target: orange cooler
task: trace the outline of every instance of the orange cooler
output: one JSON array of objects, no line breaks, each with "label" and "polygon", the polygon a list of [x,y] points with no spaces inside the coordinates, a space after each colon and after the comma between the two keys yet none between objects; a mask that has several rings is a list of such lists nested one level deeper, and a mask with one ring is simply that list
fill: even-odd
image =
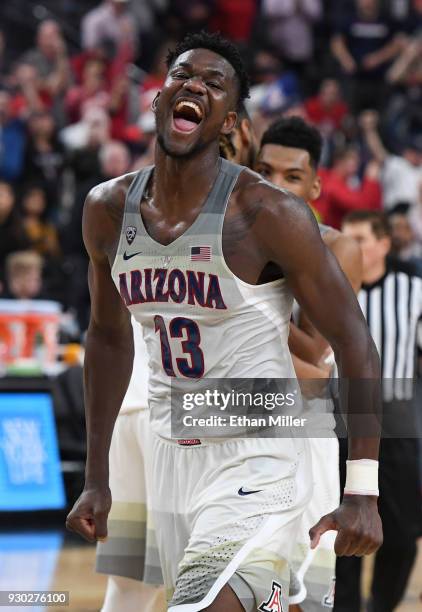
[{"label": "orange cooler", "polygon": [[52,301],[36,300],[0,300],[0,361],[4,364],[10,364],[20,359],[40,359],[40,349],[42,349],[42,361],[46,364],[50,364],[56,361],[58,342],[58,333],[61,309],[60,304]]}]

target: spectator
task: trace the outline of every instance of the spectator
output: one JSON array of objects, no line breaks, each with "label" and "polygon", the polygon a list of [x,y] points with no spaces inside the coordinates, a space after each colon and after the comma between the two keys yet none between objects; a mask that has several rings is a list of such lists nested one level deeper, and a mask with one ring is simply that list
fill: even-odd
[{"label": "spectator", "polygon": [[342,97],[341,90],[338,81],[334,79],[329,78],[322,80],[318,94],[307,100],[304,106],[307,118],[311,122],[317,127],[323,137],[323,148],[320,163],[321,167],[329,166],[332,158],[333,152],[344,140],[351,123],[348,106]]},{"label": "spectator", "polygon": [[47,202],[46,192],[41,186],[31,185],[25,188],[22,198],[23,221],[25,230],[33,250],[46,257],[57,258],[60,252],[57,233],[55,226],[46,220]]},{"label": "spectator", "polygon": [[210,19],[212,15],[212,10],[216,0],[191,0],[187,3],[186,0],[171,0],[168,13],[167,28],[171,37],[182,38],[185,34],[207,28]]},{"label": "spectator", "polygon": [[10,299],[29,300],[40,298],[42,290],[42,277],[43,261],[41,256],[37,253],[30,251],[20,251],[9,254],[6,260],[6,280],[8,291],[5,297]]},{"label": "spectator", "polygon": [[262,11],[263,15],[266,20],[267,31],[270,42],[284,60],[288,62],[290,66],[301,72],[312,57],[314,48],[313,33],[313,24],[322,18],[323,8],[321,0],[263,0]]},{"label": "spectator", "polygon": [[218,31],[224,36],[234,41],[239,44],[245,45],[252,39],[252,30],[257,12],[257,0],[215,0],[215,5],[210,25],[212,30]]},{"label": "spectator", "polygon": [[350,19],[344,18],[342,23],[337,24],[331,45],[332,52],[339,63],[343,74],[348,77],[349,93],[354,111],[358,111],[370,107],[381,108],[385,101],[386,91],[384,79],[384,74],[390,63],[398,54],[402,46],[402,40],[396,31],[394,23],[387,17],[381,15],[380,0],[355,0],[355,9]]},{"label": "spectator", "polygon": [[[73,58],[72,63],[77,83],[68,93],[66,101],[71,123],[79,121],[83,110],[87,102],[93,102],[96,106],[104,108],[110,115],[112,137],[118,139],[126,139],[127,124],[136,122],[137,114],[133,117],[132,109],[135,105],[131,98],[131,93],[135,94],[135,84],[131,88],[130,75],[137,75],[137,69],[132,65],[135,58],[135,49],[132,36],[123,34],[118,41],[110,43],[107,39],[101,40],[98,46],[86,49],[84,52]],[[131,18],[128,13],[125,19]]]},{"label": "spectator", "polygon": [[21,217],[17,211],[15,206],[16,202],[15,194],[12,186],[8,183],[0,179],[0,284],[3,277],[3,267],[6,256],[13,251],[21,249],[25,249],[29,247],[29,240],[24,230]]},{"label": "spectator", "polygon": [[13,181],[17,181],[21,175],[23,169],[26,135],[25,137],[25,125],[18,119],[14,119],[11,115],[11,96],[6,90],[0,90],[0,180]]},{"label": "spectator", "polygon": [[382,168],[381,177],[385,210],[391,209],[397,202],[406,201],[413,205],[419,198],[419,185],[422,180],[422,146],[415,140],[408,143],[403,149],[402,155],[394,155],[388,152],[383,144],[378,132],[378,113],[369,111],[361,114],[360,123],[365,141],[370,151]]},{"label": "spectator", "polygon": [[25,121],[31,113],[44,111],[51,108],[53,104],[53,100],[48,90],[44,87],[36,66],[26,63],[21,62],[16,64],[9,79],[9,83],[13,88],[13,95],[11,105],[11,111],[14,117],[20,118]]},{"label": "spectator", "polygon": [[108,83],[106,79],[106,63],[101,59],[93,57],[85,62],[83,72],[82,83],[71,88],[68,93],[65,101],[67,113],[71,123],[79,122],[83,109],[89,107],[102,108],[108,113],[111,119],[111,131],[113,137],[124,139],[127,120],[127,109],[129,82],[125,72],[124,65],[122,65],[123,72],[117,75]]},{"label": "spectator", "polygon": [[420,276],[422,276],[422,243],[418,241],[411,225],[411,221],[408,214],[410,207],[409,203],[398,203],[394,208],[389,211],[388,218],[390,226],[391,236],[391,256],[400,261],[409,263],[410,267]]},{"label": "spectator", "polygon": [[349,110],[348,106],[342,96],[340,87],[338,81],[334,79],[329,78],[322,80],[318,94],[306,100],[305,105],[306,111],[309,119],[319,130],[325,138],[331,138],[335,131],[341,130],[346,117],[348,116]]},{"label": "spectator", "polygon": [[247,102],[247,109],[253,118],[254,125],[259,139],[272,121],[293,106],[299,104],[302,100],[298,79],[293,71],[285,69],[281,61],[271,49],[258,49],[254,56],[252,70],[253,85],[250,91],[250,98]]},{"label": "spectator", "polygon": [[52,115],[46,111],[41,111],[30,115],[28,123],[28,131],[29,135],[25,159],[25,182],[36,182],[43,186],[47,200],[47,208],[50,213],[58,210],[61,196],[62,174],[66,164],[66,154],[63,145],[58,141],[55,122]]},{"label": "spectator", "polygon": [[100,151],[99,156],[102,176],[97,178],[101,179],[98,182],[115,178],[124,174],[129,170],[131,160],[129,152],[126,146],[122,143],[115,141],[111,141],[103,146]]},{"label": "spectator", "polygon": [[89,307],[89,295],[86,280],[88,261],[82,238],[81,228],[83,207],[85,199],[91,188],[97,184],[129,172],[131,159],[127,148],[122,142],[110,141],[101,147],[98,155],[100,163],[99,173],[91,176],[79,184],[75,199],[75,203],[68,224],[62,228],[62,238],[61,242],[66,255],[65,265],[68,275],[68,280],[67,284],[68,294],[66,301],[70,308],[77,312],[78,320],[81,329],[86,329],[88,323]]},{"label": "spectator", "polygon": [[357,176],[360,160],[358,150],[351,145],[336,152],[334,158],[333,169],[320,169],[323,187],[321,199],[317,204],[317,208],[322,212],[324,222],[336,229],[340,228],[343,217],[348,213],[355,210],[372,209],[379,209],[381,205],[381,190],[378,178],[379,174],[379,168],[375,161],[367,165],[363,180],[359,181]]},{"label": "spectator", "polygon": [[[96,159],[98,147],[110,139],[111,123],[109,115],[104,109],[88,103],[83,106],[81,121],[75,124],[68,126],[61,131],[59,135],[60,139],[68,151],[75,151],[85,157],[85,153],[93,154]],[[81,165],[80,170],[85,174],[83,167]],[[87,174],[92,174],[89,168]]]},{"label": "spectator", "polygon": [[55,106],[54,111],[61,114],[61,98],[70,83],[70,67],[64,40],[59,26],[56,21],[50,19],[41,22],[37,30],[36,47],[23,55],[22,62],[27,64],[31,64],[35,66],[40,77],[42,85],[42,89],[48,91],[54,101]]},{"label": "spectator", "polygon": [[421,85],[422,81],[422,46],[421,33],[410,40],[403,48],[400,54],[388,71],[387,78],[391,84],[403,84],[410,87],[416,85]]},{"label": "spectator", "polygon": [[105,44],[111,44],[115,50],[126,40],[135,49],[138,38],[138,27],[136,21],[128,10],[129,0],[104,0],[100,5],[86,14],[81,23],[82,48],[87,49],[94,49],[100,47]]},{"label": "spectator", "polygon": [[66,95],[65,102],[66,113],[70,123],[74,123],[80,120],[82,106],[86,101],[90,101],[96,106],[108,109],[110,98],[107,85],[106,76],[106,65],[103,60],[93,57],[85,62],[83,69],[81,84],[75,85],[69,89]]},{"label": "spectator", "polygon": [[99,46],[94,48],[85,50],[71,58],[72,71],[77,84],[81,84],[83,80],[86,64],[92,60],[96,60],[104,65],[104,76],[108,87],[110,87],[114,80],[124,72],[127,71],[127,66],[134,61],[134,49],[129,39],[123,39],[120,43],[118,47],[109,44],[105,41]]},{"label": "spectator", "polygon": [[386,127],[385,135],[388,139],[388,146],[395,149],[397,143],[403,144],[415,135],[422,133],[422,115],[420,111],[422,104],[422,0],[413,0],[408,3],[413,5],[409,19],[408,30],[410,34],[399,56],[388,71],[386,75],[388,82],[394,86],[393,93],[389,100],[383,122]]},{"label": "spectator", "polygon": [[64,228],[64,234],[63,241],[67,252],[77,254],[82,254],[85,258],[85,252],[80,229],[82,221],[82,214],[84,202],[87,195],[91,188],[100,183],[124,174],[129,171],[131,159],[128,149],[123,143],[116,141],[110,141],[99,148],[98,154],[99,168],[98,172],[88,177],[79,183],[71,218],[69,222],[69,226]]},{"label": "spectator", "polygon": [[155,133],[155,115],[151,107],[153,101],[160,90],[165,80],[167,72],[166,59],[168,49],[174,47],[174,42],[168,41],[159,47],[154,56],[150,71],[146,76],[139,88],[138,125],[144,137],[146,133]]}]

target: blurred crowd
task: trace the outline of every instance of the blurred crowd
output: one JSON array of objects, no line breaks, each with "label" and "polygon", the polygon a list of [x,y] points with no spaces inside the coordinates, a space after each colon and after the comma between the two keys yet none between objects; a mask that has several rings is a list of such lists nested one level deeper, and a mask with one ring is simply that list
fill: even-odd
[{"label": "blurred crowd", "polygon": [[93,185],[151,163],[154,143],[154,118],[150,105],[165,76],[165,54],[185,33],[204,29],[218,31],[238,44],[249,69],[253,86],[247,106],[259,138],[271,122],[283,115],[299,115],[317,127],[325,138],[322,164],[323,192],[314,209],[320,220],[338,229],[345,214],[358,209],[386,209],[392,225],[394,254],[422,273],[422,0],[161,0],[84,0],[47,0],[42,4],[26,0],[15,0],[0,7],[0,299],[55,299],[76,321],[67,331],[69,341],[77,341],[88,325],[89,307],[86,278],[88,262],[81,235],[82,202]]}]

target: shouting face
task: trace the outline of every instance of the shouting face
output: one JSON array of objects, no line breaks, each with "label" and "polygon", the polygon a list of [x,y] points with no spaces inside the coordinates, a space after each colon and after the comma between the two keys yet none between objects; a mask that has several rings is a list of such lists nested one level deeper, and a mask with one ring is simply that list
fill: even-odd
[{"label": "shouting face", "polygon": [[156,115],[157,135],[158,142],[166,154],[172,157],[191,157],[215,141],[217,147],[220,134],[230,133],[236,122],[236,108],[238,92],[238,83],[234,69],[229,62],[219,55],[207,49],[193,49],[180,55],[173,64],[170,69],[163,87],[153,106]]}]

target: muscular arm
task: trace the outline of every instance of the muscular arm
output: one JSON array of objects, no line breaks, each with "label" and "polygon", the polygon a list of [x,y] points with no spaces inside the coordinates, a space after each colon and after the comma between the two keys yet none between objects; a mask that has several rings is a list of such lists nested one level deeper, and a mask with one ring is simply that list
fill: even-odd
[{"label": "muscular arm", "polygon": [[108,484],[108,454],[114,425],[130,380],[133,361],[133,341],[132,330],[128,323],[128,317],[119,304],[120,296],[116,297],[107,286],[106,278],[107,270],[94,260],[90,267],[90,293],[93,306],[97,302],[96,311],[91,316],[87,337],[84,373],[85,402],[87,433],[87,451],[86,478],[87,484],[100,481]]},{"label": "muscular arm", "polygon": [[[358,416],[379,414],[379,400],[374,388],[380,375],[379,358],[355,295],[334,257],[323,243],[315,219],[305,204],[290,194],[284,194],[263,185],[260,189],[268,191],[262,195],[265,204],[255,223],[255,233],[269,260],[280,266],[299,304],[306,312],[311,322],[333,348],[339,368],[339,374],[348,390],[347,402],[350,426],[355,427],[358,421],[351,412],[360,412]],[[349,444],[349,459],[367,458],[377,460],[379,441],[376,431],[372,438],[359,435],[355,428]],[[369,382],[362,390],[364,378]],[[347,386],[347,380],[354,382]]]},{"label": "muscular arm", "polygon": [[[298,378],[303,378],[308,377],[302,363],[305,362],[317,367],[321,358],[330,344],[326,340],[311,323],[305,312],[301,311],[298,326],[291,323],[289,339],[289,347],[293,355],[298,357],[298,368],[295,367]],[[346,236],[335,230],[330,230],[323,235],[323,240],[326,245],[335,256],[343,272],[350,283],[356,294],[359,291],[362,280],[362,260],[360,246],[351,238]]]},{"label": "muscular arm", "polygon": [[84,370],[84,387],[87,436],[87,455],[84,491],[69,516],[67,526],[92,542],[107,534],[106,521],[111,502],[108,484],[108,457],[113,428],[130,380],[133,362],[133,336],[129,313],[124,305],[112,280],[109,257],[120,231],[122,190],[106,183],[95,188],[89,194],[84,206],[83,225],[84,241],[90,258],[89,273],[89,286],[91,301],[91,313],[87,336]]}]

